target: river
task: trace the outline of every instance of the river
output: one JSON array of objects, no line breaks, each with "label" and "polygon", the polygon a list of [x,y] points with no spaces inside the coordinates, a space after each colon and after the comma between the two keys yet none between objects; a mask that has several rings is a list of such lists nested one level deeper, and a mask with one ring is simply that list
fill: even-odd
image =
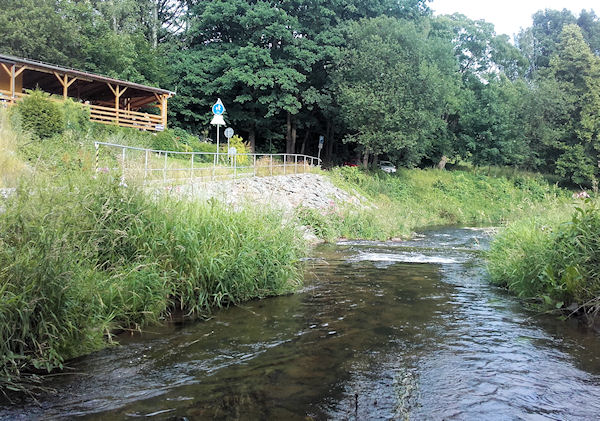
[{"label": "river", "polygon": [[120,345],[71,362],[69,371],[48,380],[55,393],[39,397],[39,405],[29,401],[0,406],[0,419],[80,419],[101,420],[135,419],[180,420],[226,419],[321,420],[455,419],[478,420],[580,420],[600,418],[600,336],[574,321],[560,321],[556,316],[542,315],[526,310],[519,301],[487,283],[482,253],[490,238],[486,229],[443,228],[427,231],[407,242],[346,242],[318,247],[307,261],[305,286],[298,294],[256,301],[217,312],[209,320],[154,327],[141,335],[119,337]]}]

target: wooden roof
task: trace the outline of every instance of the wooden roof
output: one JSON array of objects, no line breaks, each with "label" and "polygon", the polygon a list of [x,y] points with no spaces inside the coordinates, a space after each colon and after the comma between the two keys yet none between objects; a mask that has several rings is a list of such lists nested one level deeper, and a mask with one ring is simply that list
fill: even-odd
[{"label": "wooden roof", "polygon": [[69,68],[63,67],[23,58],[0,54],[0,62],[10,66],[26,67],[23,77],[23,87],[27,89],[33,89],[38,86],[43,90],[50,93],[61,94],[63,88],[55,75],[67,75],[72,78],[77,78],[69,89],[69,96],[79,98],[83,100],[104,101],[114,100],[114,94],[108,85],[128,87],[122,98],[128,98],[134,103],[141,105],[156,101],[157,96],[166,95],[170,97],[176,94],[172,91],[130,82]]}]

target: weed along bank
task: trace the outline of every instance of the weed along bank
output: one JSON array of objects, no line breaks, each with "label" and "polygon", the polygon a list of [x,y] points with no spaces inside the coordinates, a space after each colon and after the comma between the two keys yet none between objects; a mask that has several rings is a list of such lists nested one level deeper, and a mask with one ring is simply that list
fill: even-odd
[{"label": "weed along bank", "polygon": [[72,99],[83,104],[88,109],[91,121],[104,124],[115,124],[122,127],[130,127],[151,131],[163,131],[167,126],[167,110],[168,100],[175,94],[171,91],[107,77],[91,73],[22,58],[0,54],[0,103],[11,105],[25,96],[28,90],[39,89],[53,95],[53,98]]}]

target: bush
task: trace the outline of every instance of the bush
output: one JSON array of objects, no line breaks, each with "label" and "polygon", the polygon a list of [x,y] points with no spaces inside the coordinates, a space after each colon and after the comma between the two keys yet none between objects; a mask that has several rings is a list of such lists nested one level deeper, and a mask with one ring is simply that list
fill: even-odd
[{"label": "bush", "polygon": [[90,114],[89,109],[81,104],[76,102],[69,98],[62,103],[63,116],[64,114],[65,129],[76,132],[85,133],[90,125]]},{"label": "bush", "polygon": [[249,145],[243,141],[243,138],[237,135],[235,135],[230,138],[229,147],[235,147],[237,156],[236,160],[238,165],[246,165],[249,161],[249,157],[244,154],[249,154],[251,150]]},{"label": "bush", "polygon": [[50,100],[50,95],[38,90],[28,91],[29,95],[25,96],[17,105],[17,109],[20,114],[23,128],[33,133],[42,139],[50,137],[63,132],[65,125],[65,120],[63,112],[58,104]]}]

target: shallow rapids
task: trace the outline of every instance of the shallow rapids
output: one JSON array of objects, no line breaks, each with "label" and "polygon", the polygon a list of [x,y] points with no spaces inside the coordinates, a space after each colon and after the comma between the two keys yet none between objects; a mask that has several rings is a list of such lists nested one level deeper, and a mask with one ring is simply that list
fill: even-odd
[{"label": "shallow rapids", "polygon": [[525,310],[519,301],[487,283],[482,253],[489,241],[488,230],[448,228],[428,231],[407,242],[346,242],[318,247],[306,262],[306,284],[298,294],[247,303],[239,307],[216,312],[210,320],[151,328],[141,335],[119,337],[120,345],[71,362],[69,372],[50,378],[48,385],[57,393],[41,396],[39,406],[31,401],[0,405],[0,419],[83,419],[106,420],[141,418],[163,420],[246,419],[302,420],[313,419],[385,420],[390,419],[472,419],[575,420],[600,418],[600,336],[573,321],[564,322],[553,316],[541,315]]}]

